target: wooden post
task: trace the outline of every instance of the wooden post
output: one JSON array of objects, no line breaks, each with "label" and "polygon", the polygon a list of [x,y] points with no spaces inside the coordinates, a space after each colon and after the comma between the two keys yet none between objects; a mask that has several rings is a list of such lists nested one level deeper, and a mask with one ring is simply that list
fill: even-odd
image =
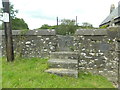
[{"label": "wooden post", "polygon": [[57,18],[57,27],[58,25],[58,16]]},{"label": "wooden post", "polygon": [[5,37],[6,43],[5,41],[6,45],[6,51],[7,61],[10,62],[8,61],[13,61],[14,59],[13,47],[12,34],[11,26],[10,17],[10,11],[9,4],[9,0],[2,0],[3,8],[4,14],[3,12],[3,16],[4,20],[3,18],[4,24],[5,33]]},{"label": "wooden post", "polygon": [[77,15],[76,17],[76,27],[77,25]]}]

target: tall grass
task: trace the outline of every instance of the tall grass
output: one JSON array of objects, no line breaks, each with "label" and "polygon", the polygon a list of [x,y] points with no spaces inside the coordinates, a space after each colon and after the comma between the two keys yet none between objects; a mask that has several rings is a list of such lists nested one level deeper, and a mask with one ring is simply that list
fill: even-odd
[{"label": "tall grass", "polygon": [[66,77],[62,77],[55,75],[43,72],[48,68],[47,61],[47,59],[34,58],[26,59],[18,59],[11,63],[6,62],[6,60],[7,59],[3,58],[2,69],[2,84],[3,88],[114,88],[111,82],[110,82],[105,78],[101,76],[97,75],[93,75],[89,73],[87,74],[86,74],[82,72],[79,74],[79,78]]}]

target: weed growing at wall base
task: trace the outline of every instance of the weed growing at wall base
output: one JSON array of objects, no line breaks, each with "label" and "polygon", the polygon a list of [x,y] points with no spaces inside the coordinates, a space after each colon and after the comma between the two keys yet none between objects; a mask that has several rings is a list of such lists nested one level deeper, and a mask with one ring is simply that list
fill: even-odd
[{"label": "weed growing at wall base", "polygon": [[12,63],[8,63],[4,57],[3,60],[2,67],[3,71],[2,76],[3,80],[2,82],[3,88],[114,88],[111,82],[110,82],[105,78],[101,76],[89,74],[90,73],[86,74],[82,72],[79,74],[79,78],[66,77],[62,77],[55,75],[43,72],[48,68],[47,61],[47,59],[33,58],[27,59],[29,58],[24,59],[24,58],[16,60]]}]

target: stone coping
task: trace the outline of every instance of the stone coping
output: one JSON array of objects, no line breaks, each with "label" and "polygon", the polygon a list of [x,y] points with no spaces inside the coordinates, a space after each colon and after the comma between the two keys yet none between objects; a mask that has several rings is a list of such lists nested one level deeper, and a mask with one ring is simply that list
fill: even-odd
[{"label": "stone coping", "polygon": [[84,35],[82,36],[89,35],[96,35],[103,36],[107,35],[107,30],[105,29],[77,29],[75,33],[75,35]]},{"label": "stone coping", "polygon": [[[46,30],[43,29],[41,30],[30,30],[26,32],[27,31],[19,30],[12,30],[12,35],[56,35],[56,33],[54,29],[44,29]],[[0,34],[5,35],[4,30],[0,30]]]}]

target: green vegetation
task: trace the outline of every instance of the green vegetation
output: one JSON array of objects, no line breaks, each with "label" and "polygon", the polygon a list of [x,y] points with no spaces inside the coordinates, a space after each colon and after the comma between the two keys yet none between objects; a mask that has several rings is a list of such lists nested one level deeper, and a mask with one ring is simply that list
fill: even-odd
[{"label": "green vegetation", "polygon": [[67,19],[63,19],[62,21],[61,19],[61,24],[57,26],[58,25],[53,25],[53,26],[46,24],[42,25],[39,29],[55,29],[57,34],[62,35],[73,35],[75,32],[77,28],[76,24],[75,26],[75,21],[73,20]]},{"label": "green vegetation", "polygon": [[61,20],[61,24],[56,28],[56,33],[62,35],[73,35],[75,32],[77,28],[77,26],[75,24],[75,20],[66,19],[62,19],[64,20]]},{"label": "green vegetation", "polygon": [[91,24],[87,22],[83,22],[81,26],[77,25],[76,26],[75,20],[66,19],[62,19],[61,22],[61,24],[57,26],[58,25],[54,25],[52,26],[47,24],[43,24],[40,28],[37,29],[55,29],[57,34],[60,35],[74,35],[74,34],[77,28],[78,29],[95,29],[92,24]]},{"label": "green vegetation", "polygon": [[100,27],[100,29],[104,29],[108,27],[110,25],[104,25]]},{"label": "green vegetation", "polygon": [[2,87],[2,59],[0,55],[0,90]]},{"label": "green vegetation", "polygon": [[0,30],[3,30],[3,27],[1,23],[0,26]]},{"label": "green vegetation", "polygon": [[81,26],[79,26],[79,29],[94,29],[93,25],[87,22],[83,22]]},{"label": "green vegetation", "polygon": [[57,34],[60,35],[73,35],[75,32],[77,28],[76,24],[75,26],[75,21],[74,20],[66,19],[62,19],[61,22],[61,24],[57,26],[58,25],[53,25],[53,26],[46,24],[42,25],[39,29],[55,29]]},{"label": "green vegetation", "polygon": [[29,29],[28,26],[23,19],[18,18],[14,18],[13,20],[12,18],[12,30],[16,30]]},{"label": "green vegetation", "polygon": [[2,75],[3,83],[2,81],[3,88],[115,88],[112,85],[112,83],[107,81],[104,77],[96,75],[89,74],[91,73],[86,74],[82,72],[79,74],[79,78],[66,77],[62,77],[55,75],[43,72],[48,68],[47,63],[47,59],[34,58],[28,59],[29,58],[18,59],[11,63],[6,62],[6,60],[4,57],[2,60]]},{"label": "green vegetation", "polygon": [[[27,23],[21,18],[17,18],[16,15],[18,12],[19,11],[14,9],[14,5],[12,4],[10,4],[10,18],[12,22],[12,30],[16,30],[29,29]],[[1,26],[0,24],[0,29],[2,29],[3,31],[4,25],[3,27],[3,22]],[[3,8],[2,11],[3,13]]]},{"label": "green vegetation", "polygon": [[100,27],[100,29],[104,29],[108,27],[108,25],[104,25]]},{"label": "green vegetation", "polygon": [[56,29],[57,26],[56,25],[52,26],[48,25],[49,24],[45,24],[43,25],[38,29]]},{"label": "green vegetation", "polygon": [[15,18],[17,13],[19,13],[17,12],[19,11],[14,9],[14,5],[10,3],[10,15],[13,20]]},{"label": "green vegetation", "polygon": [[28,26],[22,18],[17,18],[16,15],[18,12],[19,11],[14,9],[14,5],[10,4],[10,13],[12,21],[12,30],[16,30],[29,29]]}]

